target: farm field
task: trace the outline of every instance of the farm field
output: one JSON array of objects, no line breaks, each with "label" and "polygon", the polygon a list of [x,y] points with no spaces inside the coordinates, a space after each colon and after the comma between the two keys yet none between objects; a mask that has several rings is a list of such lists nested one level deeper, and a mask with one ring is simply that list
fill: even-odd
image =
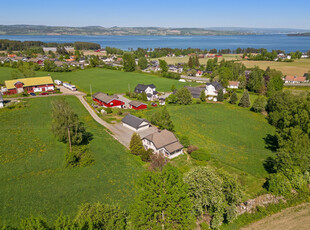
[{"label": "farm field", "polygon": [[[174,85],[178,88],[182,87],[186,85],[195,84],[193,83],[188,83],[180,82],[176,80],[164,78],[158,76],[146,74],[138,73],[131,73],[119,71],[97,68],[91,68],[93,69],[82,70],[71,72],[62,73],[54,72],[50,73],[53,80],[58,79],[64,81],[72,82],[74,84],[79,88],[88,93],[90,92],[90,83],[92,88],[93,93],[99,91],[107,93],[124,93],[128,91],[133,91],[135,87],[138,83],[145,84],[154,84],[159,92],[167,92],[171,91],[171,86]],[[12,68],[6,68],[2,67],[4,68],[0,68],[0,82],[4,82],[4,80],[11,79],[11,74]],[[45,76],[49,73],[37,71],[36,76]]]},{"label": "farm field", "polygon": [[96,123],[78,100],[74,97],[66,97],[66,99],[85,124],[87,131],[93,133],[93,139],[90,143],[90,150],[94,154],[95,164],[91,166],[79,168],[65,168],[64,164],[67,145],[57,141],[51,131],[51,101],[56,99],[56,97],[28,99],[26,108],[8,110],[0,109],[0,117],[1,123],[0,136],[1,140],[0,145],[0,223],[18,225],[21,218],[30,217],[30,215],[46,217],[52,221],[62,210],[65,215],[75,214],[79,205],[85,202],[97,202],[118,204],[126,208],[131,204],[134,194],[134,181],[140,174],[144,170],[140,161],[126,151],[124,147],[111,137],[102,126]]},{"label": "farm field", "polygon": [[[263,165],[265,159],[275,154],[272,151],[266,148],[265,138],[269,135],[274,135],[274,128],[268,124],[263,115],[255,113],[237,106],[224,103],[226,104],[206,104],[183,106],[168,106],[168,110],[175,127],[176,133],[182,134],[188,136],[192,144],[202,148],[207,148],[211,155],[211,164],[217,167],[225,168],[228,171],[238,176],[240,181],[245,187],[249,196],[252,196],[260,190],[267,173]],[[185,159],[176,159],[176,164],[181,167],[188,163]],[[147,111],[144,115],[146,118],[150,118],[152,111]],[[137,114],[143,115],[144,112],[137,112]]]},{"label": "farm field", "polygon": [[264,61],[239,61],[242,63],[248,68],[253,68],[251,67],[259,66],[260,68],[265,70],[268,66],[273,69],[281,70],[283,74],[286,75],[298,76],[300,77],[302,76],[309,71],[310,71],[310,59],[299,59],[301,60],[296,60],[293,62],[284,62]]},{"label": "farm field", "polygon": [[242,230],[283,230],[281,229],[292,230],[297,229],[301,230],[305,230],[310,228],[310,203],[306,203],[298,206],[285,209],[278,213],[272,215],[254,223],[249,225],[249,226],[242,228]]},{"label": "farm field", "polygon": [[[186,56],[182,57],[168,57],[154,58],[151,60],[156,60],[160,59],[164,60],[169,64],[183,63],[187,63],[189,59],[189,56]],[[218,58],[218,61],[221,61],[222,59],[229,60],[241,60],[240,56],[242,56],[242,54],[224,54],[223,57]],[[201,64],[202,64],[206,65],[207,61],[211,58],[199,58],[200,65]]]}]

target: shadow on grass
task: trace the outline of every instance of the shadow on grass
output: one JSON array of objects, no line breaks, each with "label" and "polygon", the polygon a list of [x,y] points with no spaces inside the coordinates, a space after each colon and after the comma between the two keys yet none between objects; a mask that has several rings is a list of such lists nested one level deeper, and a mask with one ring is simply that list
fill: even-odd
[{"label": "shadow on grass", "polygon": [[273,157],[269,157],[264,161],[263,165],[266,171],[271,174],[271,173],[275,173],[276,172],[275,168],[275,164],[276,162],[274,158]]},{"label": "shadow on grass", "polygon": [[268,135],[264,138],[263,138],[265,142],[265,148],[271,150],[272,152],[276,152],[278,148],[278,140],[276,136],[277,135],[266,134]]}]

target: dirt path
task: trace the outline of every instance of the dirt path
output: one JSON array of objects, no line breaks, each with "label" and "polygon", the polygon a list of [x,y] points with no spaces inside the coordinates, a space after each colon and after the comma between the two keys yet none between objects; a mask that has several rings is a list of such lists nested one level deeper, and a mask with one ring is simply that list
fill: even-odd
[{"label": "dirt path", "polygon": [[310,203],[306,203],[295,207],[288,208],[282,211],[281,212],[265,218],[250,225],[244,228],[241,229],[244,230],[291,230],[295,229],[302,230],[310,229]]}]

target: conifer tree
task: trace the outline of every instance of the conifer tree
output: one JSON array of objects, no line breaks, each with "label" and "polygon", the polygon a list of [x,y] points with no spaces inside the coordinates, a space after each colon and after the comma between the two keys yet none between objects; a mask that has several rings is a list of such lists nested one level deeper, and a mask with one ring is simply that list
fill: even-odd
[{"label": "conifer tree", "polygon": [[188,64],[189,68],[193,68],[193,60],[191,56],[189,58]]},{"label": "conifer tree", "polygon": [[200,65],[199,60],[197,55],[196,54],[195,59],[194,65],[195,65],[198,69]]},{"label": "conifer tree", "polygon": [[139,134],[135,133],[134,132],[131,138],[130,145],[129,149],[130,147],[130,152],[135,155],[139,155],[139,156],[143,155],[144,150],[145,151],[143,146],[142,141]]},{"label": "conifer tree", "polygon": [[172,131],[174,128],[174,126],[170,117],[170,114],[169,114],[167,109],[166,106],[165,106],[162,111],[161,118],[162,122],[161,123],[162,128]]},{"label": "conifer tree", "polygon": [[202,90],[200,96],[200,100],[203,102],[207,101],[206,100],[205,90]]},{"label": "conifer tree", "polygon": [[236,104],[238,100],[238,97],[235,91],[234,91],[231,96],[230,99],[230,103],[232,104]]},{"label": "conifer tree", "polygon": [[250,107],[250,99],[249,94],[247,90],[245,90],[243,94],[241,99],[240,100],[239,104],[238,105],[242,107]]},{"label": "conifer tree", "polygon": [[221,89],[218,91],[217,100],[217,101],[222,102],[224,101],[224,96],[223,89]]}]

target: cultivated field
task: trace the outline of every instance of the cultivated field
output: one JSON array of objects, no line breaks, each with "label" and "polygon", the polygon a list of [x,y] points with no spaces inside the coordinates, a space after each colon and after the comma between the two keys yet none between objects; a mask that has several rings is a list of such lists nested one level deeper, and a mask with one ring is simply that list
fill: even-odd
[{"label": "cultivated field", "polygon": [[[157,87],[157,91],[162,92],[167,92],[171,91],[171,86],[174,85],[178,88],[189,85],[194,83],[186,83],[180,82],[176,80],[164,78],[158,76],[146,74],[138,73],[129,73],[120,71],[110,70],[98,68],[91,68],[93,69],[74,71],[75,72],[60,73],[54,72],[50,73],[53,80],[58,79],[63,81],[67,81],[71,82],[81,89],[86,92],[90,92],[90,85],[91,85],[93,93],[99,91],[107,93],[124,93],[127,91],[133,91],[138,83],[147,84],[153,84]],[[11,72],[15,69],[9,68],[0,68],[0,82],[11,79]],[[37,71],[35,76],[45,76],[49,73]]]},{"label": "cultivated field", "polygon": [[[151,60],[156,60],[160,59],[164,60],[169,64],[183,63],[187,63],[189,59],[188,55],[183,57],[167,57],[155,58]],[[219,58],[218,57],[218,61],[220,61],[224,58],[226,60],[241,60],[241,54],[224,54],[223,57]],[[206,65],[207,61],[211,58],[199,58],[200,65],[201,64],[202,64]]]},{"label": "cultivated field", "polygon": [[296,60],[293,62],[284,62],[264,61],[241,61],[246,67],[251,68],[257,66],[261,67],[260,68],[265,70],[268,66],[273,69],[281,70],[283,74],[286,75],[298,76],[302,76],[309,71],[310,71],[310,59],[299,59],[301,60]]},{"label": "cultivated field", "polygon": [[[175,127],[177,133],[185,135],[189,137],[192,144],[202,148],[207,148],[211,154],[212,159],[210,163],[215,166],[224,168],[228,171],[238,176],[240,181],[245,187],[249,196],[252,196],[260,190],[267,173],[263,165],[265,159],[275,154],[265,146],[267,146],[265,139],[269,136],[274,134],[274,128],[268,124],[263,115],[255,113],[237,106],[226,103],[224,104],[205,104],[185,106],[168,106],[168,110]],[[186,157],[175,160],[175,163],[184,170],[191,167],[191,162],[187,161]],[[136,112],[141,114],[145,113],[145,117],[149,118],[154,110],[145,112]]]},{"label": "cultivated field", "polygon": [[243,230],[284,230],[282,229],[289,230],[294,230],[296,229],[301,230],[305,230],[310,229],[310,203],[306,203],[295,207],[288,208],[284,210],[279,213],[272,215],[254,223],[244,228],[241,229]]},{"label": "cultivated field", "polygon": [[64,163],[67,146],[57,141],[51,131],[51,102],[57,97],[31,99],[27,100],[27,107],[13,110],[0,110],[1,127],[0,132],[0,204],[0,223],[18,225],[21,218],[29,217],[31,215],[45,217],[52,220],[63,210],[64,214],[75,214],[79,205],[84,202],[95,202],[112,203],[119,204],[124,207],[128,207],[132,202],[134,194],[134,182],[143,170],[142,165],[137,159],[126,151],[123,146],[106,133],[104,128],[94,121],[76,97],[66,97],[67,100],[85,124],[87,131],[93,133],[93,139],[90,143],[90,149],[95,158],[95,165],[79,168],[65,168]]}]

